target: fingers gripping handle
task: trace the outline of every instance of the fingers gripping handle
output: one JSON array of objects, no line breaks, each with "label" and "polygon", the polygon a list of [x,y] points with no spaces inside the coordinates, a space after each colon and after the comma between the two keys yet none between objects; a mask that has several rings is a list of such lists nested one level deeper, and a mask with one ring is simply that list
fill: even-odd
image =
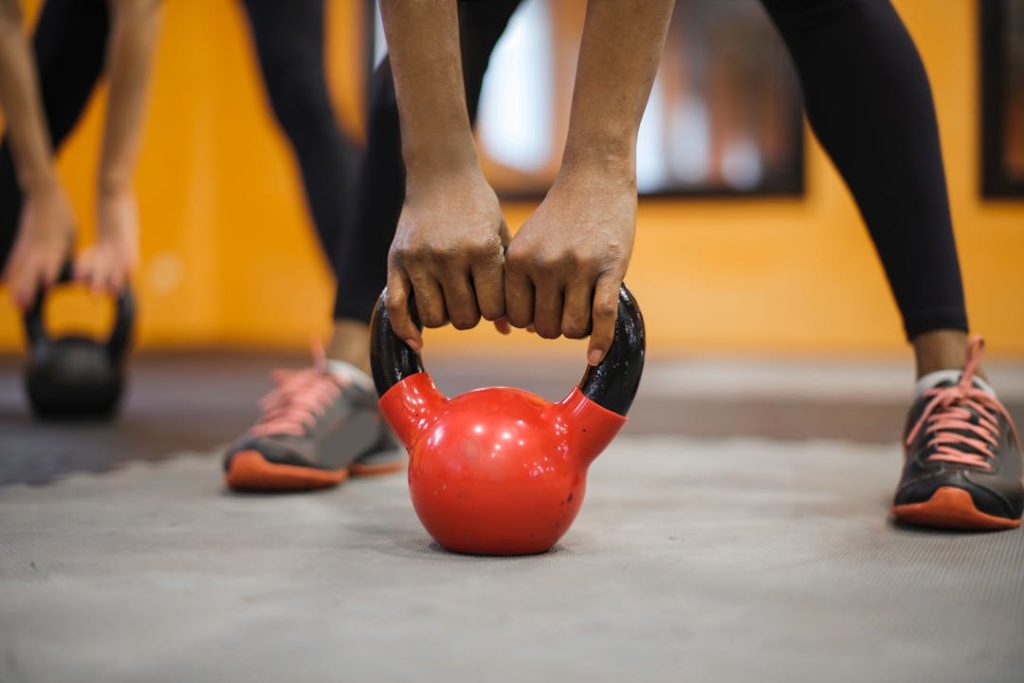
[{"label": "fingers gripping handle", "polygon": [[[619,291],[618,309],[613,343],[600,364],[588,368],[578,387],[583,396],[605,409],[621,416],[626,415],[636,394],[642,373],[645,353],[645,334],[643,318],[635,299],[623,284]],[[374,380],[378,394],[382,396],[398,383],[411,376],[425,371],[421,357],[394,334],[385,304],[387,292],[386,288],[378,300],[371,323],[371,361]]]},{"label": "fingers gripping handle", "polygon": [[627,287],[620,284],[617,315],[613,341],[603,360],[596,366],[589,366],[578,386],[583,395],[601,407],[622,416],[627,414],[638,389],[642,374],[645,356],[645,328],[643,318],[637,302]]},{"label": "fingers gripping handle", "polygon": [[[393,332],[390,315],[386,307],[388,289],[385,288],[378,299],[371,321],[371,365],[374,382],[379,396],[383,396],[389,389],[407,377],[424,371],[421,355],[414,351]],[[418,328],[423,329],[417,317],[413,316]]]},{"label": "fingers gripping handle", "polygon": [[[126,284],[115,300],[115,319],[113,329],[106,344],[108,356],[112,362],[118,362],[123,358],[131,339],[135,315],[135,302],[133,292],[130,286]],[[28,341],[31,347],[50,337],[45,325],[43,312],[47,291],[40,289],[33,303],[24,314],[23,323]],[[74,281],[74,274],[72,264],[67,262],[62,269],[57,280],[57,284],[66,284]]]}]

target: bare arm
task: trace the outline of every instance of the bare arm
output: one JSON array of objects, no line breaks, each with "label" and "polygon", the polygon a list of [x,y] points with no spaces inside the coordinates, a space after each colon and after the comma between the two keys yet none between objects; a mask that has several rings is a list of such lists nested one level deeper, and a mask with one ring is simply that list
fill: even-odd
[{"label": "bare arm", "polygon": [[24,29],[18,0],[0,0],[0,99],[7,122],[20,187],[25,193],[30,188],[56,182],[51,143],[44,115],[34,61]]},{"label": "bare arm", "polygon": [[2,264],[4,279],[9,285],[15,304],[24,309],[32,302],[39,288],[48,286],[54,282],[73,245],[75,231],[72,210],[55,171],[52,146],[44,114],[34,60],[23,27],[18,0],[0,0],[0,102],[6,118],[19,185],[23,196],[16,241],[6,264]]},{"label": "bare arm", "polygon": [[110,86],[103,137],[98,182],[100,191],[119,191],[130,186],[139,151],[145,106],[161,14],[160,0],[111,0],[112,26],[108,45],[107,68]]},{"label": "bare arm", "polygon": [[589,0],[574,89],[567,143],[563,158],[563,172],[571,172],[595,165],[607,172],[620,173],[635,180],[635,148],[640,124],[656,74],[674,4],[674,0]]},{"label": "bare arm", "polygon": [[558,178],[546,198],[510,244],[506,262],[507,317],[514,326],[532,325],[544,337],[591,335],[587,361],[597,364],[613,341],[618,288],[626,272],[635,235],[636,201],[635,147],[640,123],[655,76],[673,7],[673,0],[589,0],[575,84],[568,137]]},{"label": "bare arm", "polygon": [[139,233],[137,209],[132,188],[132,180],[139,153],[145,108],[161,14],[160,0],[111,0],[112,24],[107,50],[107,71],[110,85],[97,180],[98,235],[96,245],[82,254],[75,268],[78,278],[88,281],[94,291],[110,290],[115,292],[120,291],[137,262]]},{"label": "bare arm", "polygon": [[507,234],[495,194],[483,178],[477,160],[465,98],[459,41],[456,0],[382,0],[380,6],[387,36],[402,129],[403,154],[407,168],[406,197],[389,257],[388,304],[395,331],[417,350],[422,340],[408,314],[408,298],[413,292],[421,321],[430,328],[450,322],[459,329],[473,327],[481,316],[494,321],[504,314],[502,263]]}]

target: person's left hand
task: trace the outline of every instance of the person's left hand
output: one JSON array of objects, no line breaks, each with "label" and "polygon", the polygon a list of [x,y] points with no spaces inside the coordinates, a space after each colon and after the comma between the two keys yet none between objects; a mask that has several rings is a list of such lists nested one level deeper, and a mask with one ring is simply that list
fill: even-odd
[{"label": "person's left hand", "polygon": [[75,279],[85,283],[93,293],[108,292],[117,296],[122,290],[138,263],[139,242],[138,211],[134,196],[128,191],[105,192],[98,199],[98,234],[96,243],[81,253],[75,264]]},{"label": "person's left hand", "polygon": [[532,328],[543,338],[556,338],[562,335],[576,339],[590,336],[586,360],[592,365],[598,364],[612,343],[618,306],[618,291],[630,259],[635,233],[637,202],[635,182],[630,174],[614,174],[598,170],[569,172],[559,177],[543,202],[511,240],[505,259],[506,317],[513,327]]}]

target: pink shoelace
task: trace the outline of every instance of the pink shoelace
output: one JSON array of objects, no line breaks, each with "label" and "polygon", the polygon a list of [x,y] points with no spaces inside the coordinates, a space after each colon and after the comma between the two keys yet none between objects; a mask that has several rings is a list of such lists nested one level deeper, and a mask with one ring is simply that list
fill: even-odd
[{"label": "pink shoelace", "polygon": [[991,470],[989,461],[998,445],[999,434],[998,415],[1002,415],[1009,425],[1015,442],[1019,443],[1019,439],[1007,410],[996,398],[973,384],[974,376],[985,344],[980,336],[970,338],[966,355],[966,362],[959,383],[951,386],[931,389],[923,394],[931,399],[905,441],[909,448],[923,428],[929,437],[928,446],[936,449],[927,459],[973,466]]},{"label": "pink shoelace", "polygon": [[274,370],[272,374],[276,387],[262,398],[260,404],[263,412],[260,419],[250,431],[253,436],[280,435],[302,436],[313,426],[329,405],[341,395],[342,389],[348,385],[343,379],[326,370],[326,360],[322,344],[314,340],[313,347],[314,367],[298,370]]}]

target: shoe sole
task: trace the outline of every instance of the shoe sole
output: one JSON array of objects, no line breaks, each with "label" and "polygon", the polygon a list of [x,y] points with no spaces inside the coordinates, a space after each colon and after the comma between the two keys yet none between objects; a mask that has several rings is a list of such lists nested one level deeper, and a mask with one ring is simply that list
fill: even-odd
[{"label": "shoe sole", "polygon": [[954,487],[941,487],[936,490],[928,501],[910,504],[896,505],[892,508],[893,515],[901,521],[915,525],[940,528],[967,530],[997,530],[1017,528],[1021,525],[1021,521],[987,514],[977,509],[968,491]]},{"label": "shoe sole", "polygon": [[335,486],[346,480],[349,475],[349,469],[327,470],[268,462],[259,451],[248,450],[236,453],[231,459],[229,468],[225,475],[225,482],[232,490],[272,492],[316,490]]},{"label": "shoe sole", "polygon": [[270,462],[259,452],[254,450],[240,451],[233,456],[228,470],[225,474],[225,483],[231,489],[241,491],[279,492],[316,490],[336,486],[351,476],[358,477],[381,476],[397,472],[405,468],[407,462],[403,459],[393,462],[370,465],[354,463],[347,469],[325,470]]},{"label": "shoe sole", "polygon": [[353,463],[349,468],[350,474],[354,477],[370,477],[386,475],[399,472],[405,469],[407,465],[407,461],[404,457],[392,462],[373,464],[361,464],[357,462]]}]

